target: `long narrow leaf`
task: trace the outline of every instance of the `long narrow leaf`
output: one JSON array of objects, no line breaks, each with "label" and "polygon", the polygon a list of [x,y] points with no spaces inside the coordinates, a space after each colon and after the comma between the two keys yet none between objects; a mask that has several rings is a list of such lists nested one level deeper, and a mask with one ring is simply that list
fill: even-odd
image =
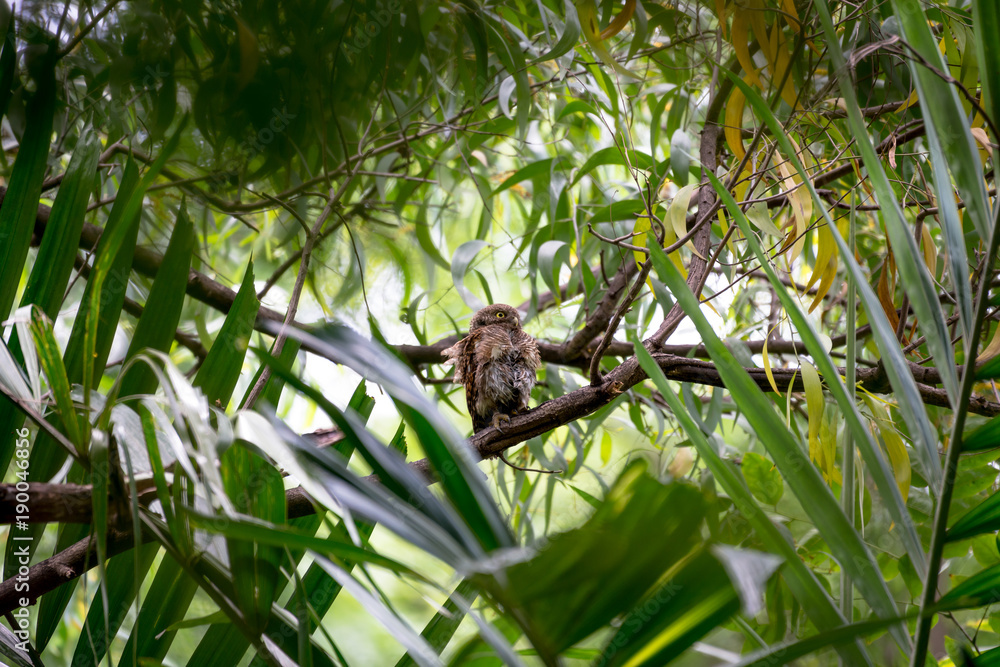
[{"label": "long narrow leaf", "polygon": [[0,212],[0,320],[7,319],[18,289],[25,260],[27,256],[42,189],[42,183],[48,158],[55,105],[54,47],[47,44],[50,53],[41,58],[36,90],[28,106],[28,122],[20,145]]},{"label": "long narrow leaf", "polygon": [[253,261],[248,264],[236,298],[204,362],[201,366],[193,382],[194,386],[201,388],[211,403],[217,402],[224,409],[229,402],[243,367],[247,347],[260,304],[254,289]]},{"label": "long narrow leaf", "polygon": [[[846,518],[829,488],[775,411],[774,407],[722,342],[700,309],[697,299],[680,274],[656,243],[652,241],[650,248],[652,260],[660,278],[671,290],[674,297],[694,323],[727,388],[763,441],[776,465],[826,541],[841,567],[852,575],[859,590],[877,614],[885,618],[898,616],[895,603],[874,559],[867,546]],[[894,626],[890,632],[904,651],[909,647],[910,639],[904,627]]]},{"label": "long narrow leaf", "polygon": [[83,369],[84,402],[89,406],[90,389],[93,384],[95,375],[95,361],[98,342],[102,303],[101,288],[108,277],[119,250],[128,238],[132,220],[138,222],[139,214],[146,191],[156,179],[180,141],[185,123],[183,119],[172,137],[165,143],[156,159],[130,196],[123,210],[122,218],[127,224],[119,225],[102,236],[101,241],[107,243],[106,252],[97,256],[88,282],[93,285],[85,315]]},{"label": "long narrow leaf", "polygon": [[[892,387],[899,396],[899,408],[916,444],[916,450],[932,488],[939,488],[942,475],[942,468],[937,449],[937,439],[924,410],[922,399],[892,329],[882,311],[881,305],[834,223],[782,127],[758,94],[736,77],[730,77],[734,84],[739,87],[766,123],[810,191],[817,207],[821,210],[847,268],[854,276],[863,302]],[[894,248],[902,248],[914,240],[901,226],[905,226],[889,185],[860,116],[853,90],[849,81],[842,82],[842,92],[848,100],[848,115],[857,122],[852,122],[865,163],[869,168],[878,192],[883,194],[880,203],[888,210],[886,224],[893,234],[901,233],[904,238],[899,243],[893,242]],[[828,32],[828,41],[835,63],[844,61],[831,23]],[[922,280],[926,279],[925,267],[918,277],[911,278],[921,289],[914,290],[919,298],[927,297]],[[934,306],[933,313],[918,313],[924,322],[941,319],[940,310]],[[955,364],[953,356],[949,353],[939,361],[946,366],[944,375],[948,374],[947,366]],[[939,337],[937,342],[950,349],[950,340],[945,328],[943,342]],[[825,1],[819,4],[821,18],[826,8]],[[894,206],[898,217],[893,218],[891,210]],[[934,336],[933,330],[927,337],[929,343]],[[825,27],[830,15],[826,9]],[[936,294],[931,286],[931,291],[936,304]]]},{"label": "long narrow leaf", "polygon": [[[958,97],[957,88],[944,80],[941,73],[948,71],[919,0],[891,0],[906,42],[928,65],[909,59],[910,64],[928,131],[940,144],[950,170],[980,238],[985,243],[989,242],[992,217],[981,165],[967,119]],[[983,36],[989,27],[979,24],[976,32]],[[989,72],[980,65],[980,73]],[[864,160],[871,173],[872,167]]]},{"label": "long narrow leaf", "polygon": [[483,480],[469,447],[431,401],[414,387],[411,371],[388,352],[343,327],[333,327],[314,335],[292,330],[289,335],[320,350],[328,358],[344,365],[370,380],[381,384],[392,397],[406,420],[418,433],[435,473],[439,476],[445,492],[486,549],[513,545],[513,539],[507,525]]},{"label": "long narrow leaf", "polygon": [[81,138],[70,162],[53,205],[39,249],[21,301],[21,305],[36,304],[49,318],[54,319],[58,313],[73,267],[73,259],[78,249],[88,203],[96,177],[100,146],[94,132]]},{"label": "long narrow leaf", "polygon": [[893,518],[903,531],[903,541],[908,554],[914,564],[923,564],[925,560],[924,552],[917,532],[895,479],[891,466],[863,422],[856,405],[849,395],[838,370],[806,314],[780,281],[771,263],[765,255],[747,219],[733,197],[713,174],[706,173],[730,214],[734,218],[799,334],[813,358],[838,405],[884,500]]},{"label": "long narrow leaf", "polygon": [[[168,247],[146,301],[143,313],[137,325],[127,353],[126,360],[145,348],[169,352],[182,311],[195,238],[193,227],[182,203]],[[135,364],[124,377],[119,389],[119,396],[150,393],[155,387],[155,375],[146,364]]]},{"label": "long narrow leaf", "polygon": [[[723,489],[752,527],[765,546],[774,553],[783,556],[785,563],[783,574],[790,588],[815,626],[824,630],[832,630],[846,621],[815,576],[801,560],[795,548],[778,529],[752,496],[744,483],[718,454],[668,383],[665,376],[653,358],[638,339],[634,337],[636,356],[643,369],[651,379],[712,473]],[[840,650],[845,660],[852,664],[873,664],[862,644],[844,645]]]}]

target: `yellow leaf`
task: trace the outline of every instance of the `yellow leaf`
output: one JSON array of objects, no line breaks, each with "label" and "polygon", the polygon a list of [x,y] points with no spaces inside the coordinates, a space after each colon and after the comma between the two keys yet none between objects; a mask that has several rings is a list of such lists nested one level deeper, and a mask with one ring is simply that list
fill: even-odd
[{"label": "yellow leaf", "polygon": [[[651,222],[649,217],[642,216],[637,217],[633,229],[632,245],[644,248],[646,247],[648,233],[651,229]],[[633,251],[636,264],[640,266],[646,259],[646,255],[638,251]]]},{"label": "yellow leaf", "polygon": [[842,476],[840,472],[836,467],[836,459],[838,446],[837,437],[837,423],[839,413],[833,410],[827,410],[824,413],[819,435],[820,445],[820,449],[823,455],[824,461],[828,463],[828,481],[836,482],[838,484],[842,484]]},{"label": "yellow leaf", "polygon": [[985,163],[988,158],[993,156],[993,147],[985,130],[980,127],[973,127],[971,130],[972,135],[976,141],[980,145],[979,152],[981,161],[985,166]]},{"label": "yellow leaf", "polygon": [[990,342],[977,357],[977,363],[982,363],[1000,355],[1000,327],[996,328]]},{"label": "yellow leaf", "polygon": [[[724,211],[721,207],[717,213],[720,225],[720,229],[723,237],[726,237],[729,229],[729,225]],[[736,254],[735,248],[733,242],[733,235],[729,235],[726,242],[728,248],[731,253]],[[734,235],[737,230],[734,230]]]},{"label": "yellow leaf", "polygon": [[795,224],[793,229],[786,240],[785,247],[792,247],[792,252],[787,260],[792,263],[800,254],[804,246],[805,236],[812,214],[812,200],[804,188],[798,187],[798,178],[795,174],[792,166],[776,151],[775,155],[779,171],[782,175],[783,179],[780,185],[782,189],[788,191],[788,198]]},{"label": "yellow leaf", "polygon": [[817,228],[818,251],[816,261],[811,278],[806,287],[807,292],[818,279],[820,284],[816,294],[809,308],[809,312],[815,309],[825,296],[831,286],[837,271],[837,265],[835,260],[837,253],[835,240],[828,226],[824,224]]},{"label": "yellow leaf", "polygon": [[749,15],[749,24],[759,45],[767,63],[769,70],[772,74],[775,72],[776,54],[766,27],[766,10],[763,0],[750,0],[749,5],[749,11],[745,12]]},{"label": "yellow leaf", "polygon": [[258,43],[257,38],[243,20],[237,17],[238,37],[240,56],[240,66],[237,79],[237,89],[241,90],[252,80],[256,72],[259,61]]},{"label": "yellow leaf", "polygon": [[801,27],[794,0],[781,0],[781,5],[784,12],[784,18],[791,29],[796,32],[800,32]]},{"label": "yellow leaf", "polygon": [[879,281],[876,292],[880,302],[893,330],[897,330],[899,319],[892,295],[893,289],[890,285],[890,281],[894,282],[894,275],[893,271],[894,263],[889,261],[892,253],[891,248],[889,248],[889,255],[883,265]]},{"label": "yellow leaf", "polygon": [[828,451],[823,447],[820,438],[820,431],[822,426],[824,410],[824,403],[822,385],[818,372],[809,362],[801,361],[801,373],[806,396],[808,420],[808,438],[810,458],[815,462],[827,480],[833,479],[836,473],[836,465],[835,458],[831,458]]},{"label": "yellow leaf", "polygon": [[725,0],[715,0],[716,7],[720,30],[723,38],[726,38],[726,11],[725,7],[726,3]]},{"label": "yellow leaf", "polygon": [[924,224],[921,231],[922,247],[925,263],[929,270],[932,277],[936,276],[937,260],[937,249],[930,232],[928,226]]},{"label": "yellow leaf", "polygon": [[899,108],[898,111],[900,113],[905,110],[917,103],[919,99],[918,95],[916,90],[914,90],[909,97],[904,105]]},{"label": "yellow leaf", "polygon": [[671,227],[678,238],[682,237],[687,233],[686,222],[687,211],[690,206],[690,200],[694,191],[698,184],[690,184],[684,186],[677,191],[667,211],[667,217]]},{"label": "yellow leaf", "polygon": [[[647,248],[647,241],[648,233],[651,229],[651,222],[649,217],[641,216],[636,218],[633,232],[632,245],[643,248]],[[664,233],[663,246],[666,247],[674,243],[677,239],[670,224],[664,226]],[[667,256],[677,267],[686,279],[687,272],[679,256],[679,251],[674,251]],[[639,251],[633,251],[636,263],[640,264],[647,260],[645,254]],[[647,277],[646,283],[652,291],[652,277]]]},{"label": "yellow leaf", "polygon": [[[772,35],[776,35],[775,56],[776,62],[774,67],[771,71],[774,85],[778,85],[785,76],[785,72],[791,66],[791,53],[782,32],[780,23],[776,21],[772,30]],[[790,74],[785,81],[781,94],[784,101],[793,109],[797,109],[801,107],[798,103],[794,83],[794,78]]]},{"label": "yellow leaf", "polygon": [[600,39],[605,40],[618,34],[628,23],[634,13],[636,3],[635,0],[626,0],[624,6],[617,16],[612,21],[600,34]]},{"label": "yellow leaf", "polygon": [[595,0],[574,0],[581,27],[587,42],[597,57],[605,64],[620,74],[636,79],[642,79],[642,77],[622,66],[611,54],[603,44],[599,29],[599,22]]},{"label": "yellow leaf", "polygon": [[770,336],[774,329],[774,327],[765,339],[762,350],[762,357],[765,374],[772,389],[775,393],[779,394],[781,393],[778,388],[774,379],[768,354],[767,347]]},{"label": "yellow leaf", "polygon": [[[686,221],[687,211],[690,206],[690,201],[693,194],[698,185],[697,183],[687,185],[679,189],[672,201],[667,212],[667,219],[670,226],[677,238],[680,238],[687,234]],[[693,242],[690,241],[685,245],[690,248],[696,255],[701,256],[694,247]]]},{"label": "yellow leaf", "polygon": [[734,49],[737,58],[745,74],[745,81],[763,91],[763,86],[757,75],[757,71],[749,52],[749,39],[750,15],[754,12],[748,12],[736,4],[734,7],[734,11],[730,42]]},{"label": "yellow leaf", "polygon": [[[742,139],[742,122],[745,103],[745,96],[739,88],[734,86],[726,107],[724,122],[724,134],[727,144],[734,155],[737,161],[741,161],[746,153]],[[743,77],[744,82],[749,83],[751,77],[748,75]]]},{"label": "yellow leaf", "polygon": [[887,409],[880,405],[871,397],[866,392],[862,397],[872,413],[875,421],[871,429],[877,438],[881,437],[896,481],[904,501],[908,498],[908,494],[911,482],[911,472],[908,453],[898,431],[892,421]]}]

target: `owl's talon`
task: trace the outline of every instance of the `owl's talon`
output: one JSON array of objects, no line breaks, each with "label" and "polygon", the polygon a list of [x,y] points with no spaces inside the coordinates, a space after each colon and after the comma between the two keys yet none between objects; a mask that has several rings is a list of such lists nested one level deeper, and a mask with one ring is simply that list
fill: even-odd
[{"label": "owl's talon", "polygon": [[511,420],[510,416],[502,413],[497,413],[492,417],[491,425],[500,432],[503,433],[504,432],[500,425],[501,422],[509,424]]}]

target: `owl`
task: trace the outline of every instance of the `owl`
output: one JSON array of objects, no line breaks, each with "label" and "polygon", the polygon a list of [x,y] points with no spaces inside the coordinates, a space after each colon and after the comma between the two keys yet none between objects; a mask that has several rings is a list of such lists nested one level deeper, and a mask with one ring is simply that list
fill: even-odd
[{"label": "owl", "polygon": [[443,351],[446,365],[455,365],[454,382],[465,385],[468,409],[473,423],[473,431],[477,432],[491,425],[499,429],[501,422],[510,422],[510,416],[526,410],[541,362],[536,341],[522,329],[517,309],[504,304],[493,304],[478,311],[471,320],[468,336]]}]

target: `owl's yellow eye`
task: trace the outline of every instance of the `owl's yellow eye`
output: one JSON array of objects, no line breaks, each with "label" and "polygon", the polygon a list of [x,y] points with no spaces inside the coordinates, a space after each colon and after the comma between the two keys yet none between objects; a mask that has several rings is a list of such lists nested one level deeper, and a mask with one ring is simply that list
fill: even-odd
[{"label": "owl's yellow eye", "polygon": [[505,317],[505,313],[503,312],[497,312],[496,315],[496,317],[500,318],[504,318]]}]

